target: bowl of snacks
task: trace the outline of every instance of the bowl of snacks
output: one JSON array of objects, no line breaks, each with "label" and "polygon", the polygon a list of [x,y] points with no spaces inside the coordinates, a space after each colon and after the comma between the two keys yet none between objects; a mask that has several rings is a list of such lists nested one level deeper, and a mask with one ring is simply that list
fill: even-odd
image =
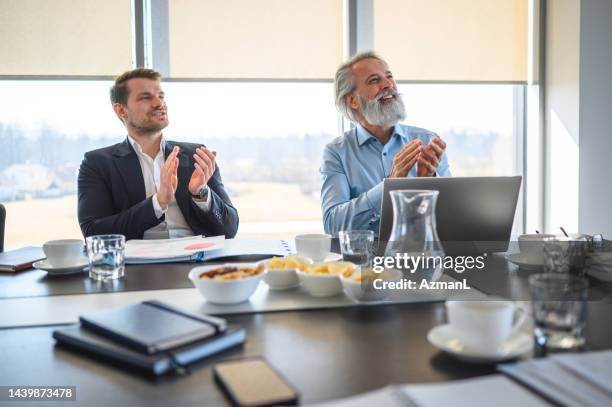
[{"label": "bowl of snacks", "polygon": [[398,270],[386,270],[380,273],[376,273],[371,270],[362,269],[353,271],[349,270],[341,274],[341,280],[344,291],[349,297],[357,301],[378,301],[386,299],[392,294],[393,290],[387,287],[383,282],[399,281],[402,276]]},{"label": "bowl of snacks", "polygon": [[302,256],[291,255],[286,257],[275,257],[261,262],[267,271],[264,277],[264,281],[269,285],[270,289],[277,290],[282,290],[292,288],[299,285],[300,281],[297,275],[297,270],[304,270],[313,263],[312,260]]},{"label": "bowl of snacks", "polygon": [[298,269],[297,273],[301,283],[309,294],[315,297],[327,297],[336,295],[342,292],[342,284],[340,280],[340,274],[347,272],[352,272],[359,267],[350,262],[338,261],[340,262],[330,262],[315,264],[307,268],[303,271]]},{"label": "bowl of snacks", "polygon": [[196,267],[191,270],[188,277],[206,300],[212,303],[223,304],[233,304],[243,302],[249,299],[266,273],[265,267],[261,264],[223,264],[225,265],[206,266]]}]

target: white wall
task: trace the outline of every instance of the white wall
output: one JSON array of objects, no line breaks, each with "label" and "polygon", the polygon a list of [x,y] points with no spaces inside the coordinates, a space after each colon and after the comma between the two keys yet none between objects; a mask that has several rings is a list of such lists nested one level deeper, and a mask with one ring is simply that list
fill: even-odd
[{"label": "white wall", "polygon": [[559,227],[563,226],[567,231],[578,231],[578,195],[580,112],[580,0],[548,0],[546,6],[545,87],[545,114],[546,132],[545,136],[546,158],[545,203],[546,207],[544,225],[547,232],[560,233]]},{"label": "white wall", "polygon": [[612,239],[612,216],[610,203],[612,199],[612,0],[582,0],[581,5],[580,100],[580,122],[579,126],[580,136],[580,168],[579,172],[580,188],[579,192],[580,204],[580,231],[586,233],[603,233],[605,238]]}]

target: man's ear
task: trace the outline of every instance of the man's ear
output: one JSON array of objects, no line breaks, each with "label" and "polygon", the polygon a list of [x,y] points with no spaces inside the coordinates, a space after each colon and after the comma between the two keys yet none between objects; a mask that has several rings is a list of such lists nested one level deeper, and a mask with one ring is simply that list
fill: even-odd
[{"label": "man's ear", "polygon": [[127,116],[126,112],[125,111],[125,106],[119,103],[114,103],[113,105],[113,109],[120,120],[124,122],[126,120]]},{"label": "man's ear", "polygon": [[346,96],[348,106],[355,110],[357,110],[360,106],[358,98],[356,94],[356,92],[353,92]]}]

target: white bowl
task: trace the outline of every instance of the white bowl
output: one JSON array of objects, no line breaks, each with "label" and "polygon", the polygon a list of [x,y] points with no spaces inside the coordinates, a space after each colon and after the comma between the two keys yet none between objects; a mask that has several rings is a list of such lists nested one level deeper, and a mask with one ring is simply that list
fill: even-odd
[{"label": "white bowl", "polygon": [[[340,294],[343,290],[341,281],[340,280],[340,275],[332,274],[313,274],[297,270],[297,273],[301,283],[309,294],[315,297],[328,297]],[[350,264],[355,268],[359,267],[352,263],[346,262],[328,262],[326,263],[321,263],[313,265],[313,267],[323,264]]]},{"label": "white bowl", "polygon": [[[386,288],[375,288],[373,280],[363,282],[355,281],[352,277],[361,272],[357,271],[348,277],[340,276],[344,291],[349,297],[357,301],[365,302],[372,301],[378,301],[386,299],[392,294],[393,290]],[[377,278],[383,279],[385,281],[399,281],[401,278],[401,273],[397,270],[387,270],[377,276]]]},{"label": "white bowl", "polygon": [[260,282],[266,273],[265,268],[261,274],[237,280],[227,280],[199,279],[200,275],[221,267],[233,266],[240,267],[257,267],[256,264],[243,264],[229,264],[205,266],[196,267],[191,270],[188,276],[194,285],[208,302],[219,304],[233,304],[247,301],[256,290]]},{"label": "white bowl", "polygon": [[[264,280],[272,290],[282,290],[296,287],[301,283],[298,277],[296,268],[282,269],[268,269],[269,264],[272,259],[268,259],[261,262],[267,271]],[[311,259],[301,256],[297,256],[293,255],[292,257],[301,262],[310,265],[313,263]]]}]

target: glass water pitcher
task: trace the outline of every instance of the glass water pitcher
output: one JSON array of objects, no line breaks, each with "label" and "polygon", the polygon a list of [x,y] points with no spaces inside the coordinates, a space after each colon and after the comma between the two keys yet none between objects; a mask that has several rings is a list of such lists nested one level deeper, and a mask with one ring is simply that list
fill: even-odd
[{"label": "glass water pitcher", "polygon": [[429,282],[436,281],[441,277],[443,270],[444,253],[442,245],[439,240],[436,228],[435,208],[439,192],[432,190],[396,190],[390,192],[393,206],[394,221],[390,237],[386,245],[385,256],[396,258],[396,265],[402,272],[404,278],[414,281],[418,284],[424,279]]}]

